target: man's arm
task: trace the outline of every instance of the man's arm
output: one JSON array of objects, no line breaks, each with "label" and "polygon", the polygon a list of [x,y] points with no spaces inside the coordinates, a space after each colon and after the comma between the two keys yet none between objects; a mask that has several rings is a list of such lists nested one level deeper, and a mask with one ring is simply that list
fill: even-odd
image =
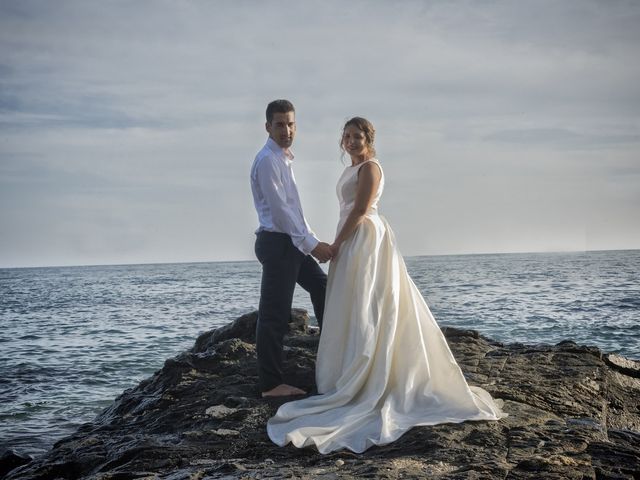
[{"label": "man's arm", "polygon": [[[270,209],[274,225],[281,231],[290,235],[293,243],[298,249],[306,255],[312,253],[318,246],[320,242],[304,225],[304,220],[294,206],[288,205],[286,196],[285,189],[273,160],[268,157],[263,157],[256,166],[256,179],[262,193]],[[296,222],[297,218],[301,222]]]}]

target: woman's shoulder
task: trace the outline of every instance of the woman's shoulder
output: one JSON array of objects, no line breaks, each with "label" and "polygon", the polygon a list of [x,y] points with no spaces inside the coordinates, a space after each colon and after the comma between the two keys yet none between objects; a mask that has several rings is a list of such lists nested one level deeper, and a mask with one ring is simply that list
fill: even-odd
[{"label": "woman's shoulder", "polygon": [[382,173],[382,167],[378,159],[374,158],[371,158],[359,164],[358,169],[359,170],[363,168],[369,169],[373,171],[374,170],[378,170]]},{"label": "woman's shoulder", "polygon": [[362,171],[366,172],[366,175],[374,178],[378,181],[382,180],[383,174],[382,167],[377,159],[373,158],[360,163],[357,167],[357,175],[359,178]]}]

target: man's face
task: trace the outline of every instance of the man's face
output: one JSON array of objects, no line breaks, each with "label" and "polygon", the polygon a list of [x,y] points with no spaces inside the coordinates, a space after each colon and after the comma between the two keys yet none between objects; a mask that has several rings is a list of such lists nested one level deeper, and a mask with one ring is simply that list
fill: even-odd
[{"label": "man's face", "polygon": [[295,113],[293,112],[289,112],[285,113],[274,113],[271,123],[266,123],[266,129],[272,139],[283,149],[289,148],[292,144],[296,132]]}]

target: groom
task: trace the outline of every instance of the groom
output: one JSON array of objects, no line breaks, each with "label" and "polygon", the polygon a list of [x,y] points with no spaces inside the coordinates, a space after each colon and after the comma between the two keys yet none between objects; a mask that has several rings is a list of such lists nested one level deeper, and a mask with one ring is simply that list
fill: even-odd
[{"label": "groom", "polygon": [[255,253],[262,266],[261,292],[256,333],[256,339],[259,385],[263,397],[298,395],[306,394],[303,390],[284,383],[282,376],[283,339],[288,329],[294,289],[296,282],[309,292],[318,324],[322,325],[327,277],[311,254],[323,263],[331,259],[331,251],[328,244],[318,240],[310,229],[304,217],[292,169],[294,156],[290,150],[296,131],[295,109],[288,100],[275,100],[266,107],[266,127],[269,137],[265,145],[256,156],[251,169],[251,187],[260,225],[256,232]]}]

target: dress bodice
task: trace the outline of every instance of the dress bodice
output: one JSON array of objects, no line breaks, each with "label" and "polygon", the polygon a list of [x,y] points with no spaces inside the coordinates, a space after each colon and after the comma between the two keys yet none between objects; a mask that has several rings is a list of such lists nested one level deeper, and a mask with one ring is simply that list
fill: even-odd
[{"label": "dress bodice", "polygon": [[376,164],[380,169],[382,176],[373,200],[367,215],[376,215],[378,208],[378,202],[381,196],[384,186],[384,175],[381,167],[377,159],[372,159],[354,166],[347,166],[337,182],[336,191],[340,207],[340,223],[342,224],[353,208],[355,203],[357,189],[358,173],[360,169],[365,163],[372,162]]}]

